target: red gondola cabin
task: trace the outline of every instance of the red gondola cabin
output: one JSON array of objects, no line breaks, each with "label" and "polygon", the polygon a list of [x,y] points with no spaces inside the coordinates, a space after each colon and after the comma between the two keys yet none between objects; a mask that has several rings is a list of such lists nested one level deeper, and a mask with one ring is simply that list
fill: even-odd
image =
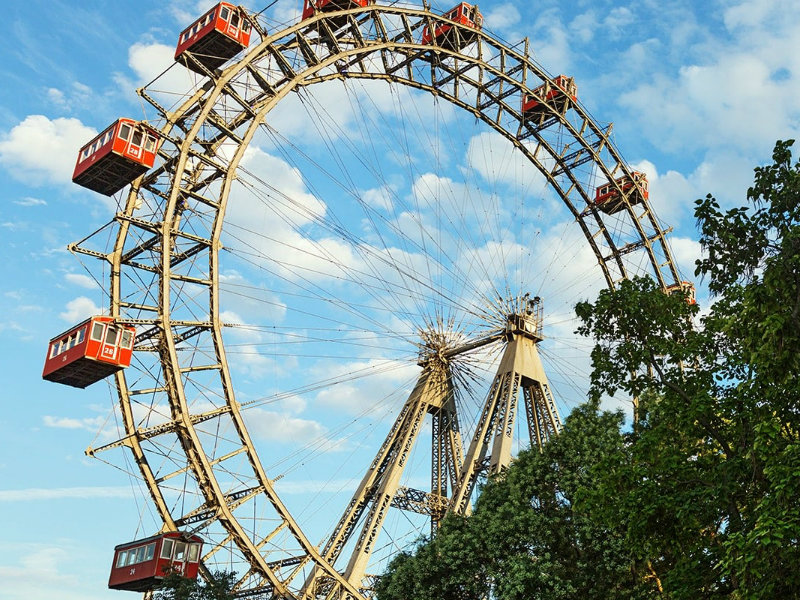
[{"label": "red gondola cabin", "polygon": [[[465,33],[463,29],[454,29],[450,23],[437,22],[432,36],[428,25],[423,28],[422,44],[435,44],[443,48],[455,51],[472,42],[477,38],[476,34]],[[467,3],[463,2],[444,13],[443,17],[477,31],[482,28],[483,18],[477,7]]]},{"label": "red gondola cabin", "polygon": [[[375,0],[304,0],[304,5],[302,13],[302,20],[313,17],[316,12],[331,12],[369,6],[367,5],[374,4]],[[346,22],[346,18],[338,21],[334,19],[334,25],[338,27],[342,25]]]},{"label": "red gondola cabin", "polygon": [[575,102],[577,98],[577,87],[573,78],[560,74],[551,81],[547,81],[532,91],[532,93],[523,95],[522,106],[522,113],[525,121],[542,121],[547,117],[551,115],[553,110],[563,114],[569,106],[570,102]]},{"label": "red gondola cabin", "polygon": [[169,532],[162,534],[116,546],[108,587],[111,589],[144,592],[155,588],[160,580],[170,573],[177,573],[189,579],[197,579],[203,540],[197,535],[187,536],[180,532]]},{"label": "red gondola cabin", "polygon": [[[619,212],[625,208],[624,195],[628,197],[628,202],[632,205],[638,204],[649,198],[648,183],[645,173],[631,171],[631,177],[625,175],[616,179],[616,183],[608,183],[597,188],[594,203],[597,208],[603,212],[610,215]],[[621,195],[619,189],[623,190]]]},{"label": "red gondola cabin", "polygon": [[688,305],[696,305],[696,293],[694,284],[688,281],[683,281],[678,284],[674,284],[666,288],[666,293],[670,295],[677,293],[682,293],[686,295]]},{"label": "red gondola cabin", "polygon": [[156,131],[144,123],[125,118],[121,118],[83,147],[79,153],[72,179],[74,183],[105,195],[111,196],[151,168],[154,164],[160,138]]},{"label": "red gondola cabin", "polygon": [[[227,2],[220,2],[181,33],[175,53],[175,60],[180,62],[190,69],[202,75],[206,74],[202,67],[209,71],[214,71],[249,45],[251,33],[250,23],[241,9]],[[193,60],[188,57],[187,52],[191,53]]]},{"label": "red gondola cabin", "polygon": [[79,388],[83,388],[130,365],[135,335],[135,328],[129,326],[115,324],[114,318],[105,316],[95,316],[51,340],[49,346],[42,376],[46,380]]}]

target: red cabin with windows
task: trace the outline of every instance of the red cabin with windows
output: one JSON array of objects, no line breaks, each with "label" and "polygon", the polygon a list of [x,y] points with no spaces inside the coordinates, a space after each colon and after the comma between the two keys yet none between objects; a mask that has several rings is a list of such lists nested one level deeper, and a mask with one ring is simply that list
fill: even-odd
[{"label": "red cabin with windows", "polygon": [[548,116],[552,115],[554,110],[559,113],[564,113],[569,106],[570,102],[575,102],[577,98],[577,87],[573,78],[565,75],[559,75],[551,81],[547,81],[529,94],[524,94],[522,101],[522,113],[525,121],[542,121]]},{"label": "red cabin with windows", "polygon": [[156,131],[144,123],[125,118],[121,118],[83,147],[79,153],[72,179],[74,183],[105,195],[111,196],[151,168],[154,164],[160,138]]},{"label": "red cabin with windows", "polygon": [[[210,72],[217,69],[238,53],[249,45],[251,33],[250,23],[243,10],[232,4],[225,2],[220,2],[181,33],[175,53],[175,60],[181,62],[188,68],[202,75],[206,74],[203,67]],[[191,53],[193,60],[188,57],[187,52]]]},{"label": "red cabin with windows", "polygon": [[145,592],[156,587],[159,581],[171,573],[177,573],[189,579],[196,579],[198,572],[203,540],[197,535],[188,536],[181,532],[170,532],[116,546],[108,587],[112,589]]},{"label": "red cabin with windows", "polygon": [[[447,49],[455,51],[475,40],[478,35],[466,33],[461,30],[455,30],[452,24],[439,22],[435,26],[433,36],[428,26],[423,28],[422,44],[434,44]],[[475,30],[481,30],[483,22],[483,17],[476,6],[463,2],[443,14],[445,18]]]},{"label": "red cabin with windows", "polygon": [[42,376],[46,380],[79,388],[83,388],[130,365],[135,337],[135,329],[130,326],[116,324],[112,317],[96,316],[85,321],[50,341]]},{"label": "red cabin with windows", "polygon": [[[304,5],[302,13],[302,20],[313,17],[316,12],[331,12],[369,6],[367,5],[374,4],[375,0],[304,0]],[[335,25],[339,26],[344,24],[347,19],[342,19],[340,22],[334,21]]]},{"label": "red cabin with windows", "polygon": [[638,204],[649,198],[648,183],[645,173],[631,171],[631,177],[625,175],[616,179],[614,184],[610,182],[597,188],[594,203],[595,207],[609,215],[619,212],[625,208],[624,196],[628,197],[628,202],[632,205]]},{"label": "red cabin with windows", "polygon": [[696,292],[694,284],[688,281],[683,281],[679,283],[671,285],[666,288],[666,293],[670,295],[678,293],[686,295],[688,305],[696,305]]}]

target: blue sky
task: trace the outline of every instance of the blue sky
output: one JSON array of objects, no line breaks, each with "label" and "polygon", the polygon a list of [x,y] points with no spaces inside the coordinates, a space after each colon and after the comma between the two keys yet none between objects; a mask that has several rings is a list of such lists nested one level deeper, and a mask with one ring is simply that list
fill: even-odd
[{"label": "blue sky", "polygon": [[[81,391],[45,383],[39,378],[48,339],[104,305],[103,273],[90,259],[78,260],[65,247],[107,223],[115,202],[72,185],[70,177],[79,146],[118,117],[148,114],[134,90],[169,66],[179,31],[212,3],[189,1],[96,2],[92,4],[36,0],[7,6],[7,34],[0,40],[1,68],[6,83],[0,89],[0,179],[4,192],[0,212],[0,263],[2,271],[0,342],[3,351],[0,462],[0,573],[4,598],[97,600],[121,595],[105,589],[113,545],[155,532],[155,523],[140,488],[125,472],[122,455],[89,460],[82,451],[113,439],[115,392],[104,382]],[[648,173],[654,210],[673,229],[672,250],[687,277],[699,252],[692,214],[693,200],[711,192],[729,207],[742,202],[755,165],[768,162],[775,139],[797,138],[800,127],[800,13],[786,0],[591,2],[526,1],[481,1],[485,27],[512,44],[528,36],[535,58],[551,72],[575,76],[580,100],[599,123],[614,122],[614,142],[631,165]],[[255,407],[249,417],[267,465],[323,436],[331,443],[314,456],[328,473],[328,486],[348,491],[370,451],[352,440],[360,435],[378,443],[403,393],[376,391],[382,386],[401,391],[414,372],[401,368],[377,376],[371,383],[343,379],[339,387]],[[231,348],[239,348],[234,371],[241,384],[240,401],[280,388],[284,363],[265,334],[241,328],[230,333]],[[289,296],[270,295],[256,284],[257,272],[235,260],[225,273],[228,286],[250,286],[259,297],[231,296],[224,316],[230,323],[278,322]],[[294,180],[284,165],[278,138],[262,138],[248,158],[251,173],[271,175],[282,189],[312,207],[319,182]],[[284,486],[288,500],[312,520],[326,521],[339,510],[335,494],[316,510],[310,498],[322,479],[318,471],[303,465]],[[410,183],[385,166],[384,186],[364,184],[366,200],[379,207],[411,185],[443,186],[442,180],[425,179],[419,170]],[[302,148],[316,132],[289,101],[273,115],[275,128]],[[393,112],[371,122],[415,139],[427,101],[412,96],[417,116],[409,125]],[[330,376],[372,366],[383,356],[374,349],[329,367]],[[276,22],[290,23],[299,16],[300,0],[279,0],[265,15]],[[367,415],[365,434],[341,423],[364,423],[359,399],[366,394],[389,399],[380,412]],[[360,131],[354,112],[328,105],[330,120],[344,131]],[[560,223],[557,208],[543,216],[537,236],[557,241]],[[165,85],[188,89],[192,78],[173,68]],[[536,190],[546,203],[548,192],[515,174],[517,189]],[[231,209],[232,234],[254,216]],[[446,108],[431,108],[444,127],[459,122]],[[268,305],[276,312],[263,321],[251,317]],[[341,257],[346,250],[332,245],[326,250]],[[450,2],[433,2],[434,9],[448,9]],[[358,94],[372,91],[365,87],[349,91]],[[478,178],[464,175],[464,186]],[[271,251],[261,239],[260,253]],[[700,288],[700,304],[709,302]]]}]

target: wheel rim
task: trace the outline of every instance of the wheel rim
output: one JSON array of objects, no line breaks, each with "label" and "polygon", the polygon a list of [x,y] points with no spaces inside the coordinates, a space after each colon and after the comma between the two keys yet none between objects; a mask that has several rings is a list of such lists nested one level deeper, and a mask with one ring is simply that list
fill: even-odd
[{"label": "wheel rim", "polygon": [[[260,44],[173,110],[164,110],[146,89],[141,93],[160,113],[165,142],[162,165],[132,185],[124,211],[117,216],[119,232],[111,255],[111,310],[114,317],[139,326],[137,367],[116,377],[126,438],[105,448],[128,445],[165,529],[196,529],[215,532],[208,562],[225,555],[219,562],[241,571],[240,590],[270,589],[285,597],[303,593],[303,583],[315,565],[334,586],[324,588],[327,593],[359,596],[358,586],[347,583],[304,535],[262,465],[236,399],[224,341],[220,285],[222,244],[226,210],[238,174],[246,181],[245,152],[272,111],[293,92],[334,81],[376,80],[424,92],[468,113],[503,138],[541,174],[575,220],[608,287],[632,275],[651,274],[665,287],[679,280],[661,227],[646,203],[627,207],[622,215],[612,217],[590,209],[595,183],[631,173],[608,139],[610,128],[600,128],[578,103],[551,115],[551,125],[539,128],[520,122],[520,97],[545,81],[548,75],[526,55],[483,33],[456,26],[454,34],[475,39],[462,52],[420,45],[423,27],[433,27],[435,16],[425,10],[374,6],[331,15],[320,15],[262,39]],[[243,508],[259,516],[246,523],[238,516]],[[437,317],[450,318],[434,310],[427,319],[434,330]]]}]

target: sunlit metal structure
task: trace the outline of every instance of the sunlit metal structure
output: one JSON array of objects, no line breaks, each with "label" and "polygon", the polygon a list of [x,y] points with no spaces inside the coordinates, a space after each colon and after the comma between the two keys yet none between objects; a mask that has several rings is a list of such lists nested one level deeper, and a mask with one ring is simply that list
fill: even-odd
[{"label": "sunlit metal structure", "polygon": [[[419,8],[358,2],[337,10],[315,10],[287,28],[269,31],[255,16],[242,12],[254,37],[244,54],[214,69],[192,68],[191,55],[180,60],[207,80],[176,106],[164,107],[146,86],[138,92],[159,115],[160,150],[153,169],[133,182],[114,220],[117,235],[111,251],[93,249],[90,238],[70,246],[74,252],[98,258],[110,265],[110,319],[138,329],[134,355],[141,360],[115,378],[126,435],[118,441],[86,451],[90,456],[122,446],[131,452],[165,531],[190,530],[204,535],[204,561],[223,555],[228,564],[244,565],[236,592],[268,598],[362,599],[371,595],[367,565],[389,508],[427,514],[433,530],[448,511],[467,513],[478,478],[499,474],[509,465],[519,403],[525,408],[528,441],[536,447],[558,433],[561,421],[538,351],[542,339],[543,301],[520,290],[494,302],[483,335],[467,340],[435,325],[419,331],[418,379],[348,506],[323,546],[309,540],[281,498],[256,451],[237,400],[223,336],[220,278],[223,222],[239,167],[252,139],[287,95],[333,80],[376,80],[433,94],[499,133],[542,177],[574,218],[608,288],[635,274],[649,273],[665,289],[681,283],[663,228],[651,210],[633,172],[610,141],[611,125],[600,126],[582,107],[575,96],[532,59],[526,43],[511,47],[483,28]],[[459,361],[492,346],[502,355],[471,439],[463,441],[457,404]],[[400,486],[400,477],[426,418],[432,430],[430,491]],[[168,406],[169,418],[152,426],[135,414],[141,398],[149,398],[149,406]],[[191,481],[194,493],[177,507],[167,500],[176,477]],[[615,192],[613,206],[596,201],[599,181]],[[522,108],[531,97],[539,97],[534,118]],[[446,23],[446,35],[426,35]]]}]

